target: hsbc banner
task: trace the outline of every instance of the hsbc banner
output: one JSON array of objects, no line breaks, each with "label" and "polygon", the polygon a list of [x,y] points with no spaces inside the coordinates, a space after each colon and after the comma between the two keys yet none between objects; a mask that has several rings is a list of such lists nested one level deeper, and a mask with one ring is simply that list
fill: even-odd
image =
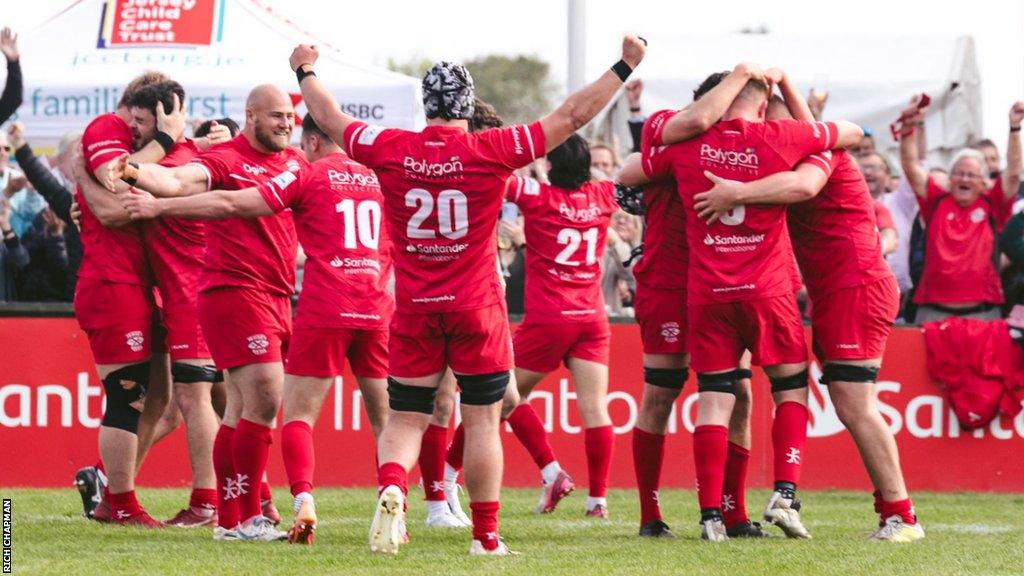
[{"label": "hsbc banner", "polygon": [[[0,318],[0,486],[68,487],[75,469],[97,461],[97,432],[102,412],[102,387],[94,370],[86,339],[73,318]],[[899,328],[892,333],[877,387],[879,406],[899,442],[902,464],[911,490],[1024,492],[1024,412],[1013,420],[1001,417],[977,432],[962,432],[939,390],[926,374],[924,340],[917,329]],[[374,486],[374,442],[352,377],[348,373],[338,378],[326,401],[314,434],[317,456],[316,482],[322,486]],[[804,453],[803,488],[868,489],[870,485],[854,445],[841,424],[823,386],[812,386],[810,438]],[[642,394],[642,368],[639,335],[635,324],[614,324],[609,403],[616,439],[611,484],[616,487],[633,487],[631,436]],[[583,436],[571,380],[566,370],[558,370],[541,383],[531,400],[549,431],[558,461],[582,484],[587,483]],[[691,380],[674,408],[668,434],[664,481],[667,487],[693,488],[695,482],[692,455],[692,433],[696,407],[695,385]],[[178,430],[153,448],[143,468],[139,483],[149,486],[186,486],[190,478],[183,430]],[[755,370],[752,459],[749,480],[753,487],[771,486],[770,426],[772,407],[764,374]],[[539,471],[508,429],[504,431],[506,485],[532,487],[539,483]],[[279,436],[275,436],[269,477],[276,486],[287,483],[279,452]]]}]

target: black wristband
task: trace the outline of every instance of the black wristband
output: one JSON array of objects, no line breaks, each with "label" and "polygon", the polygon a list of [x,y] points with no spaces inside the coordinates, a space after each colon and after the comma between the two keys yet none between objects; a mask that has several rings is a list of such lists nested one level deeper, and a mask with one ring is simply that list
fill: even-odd
[{"label": "black wristband", "polygon": [[1021,126],[1013,127],[1011,126],[1009,130],[1011,133],[1016,132],[1020,132],[1021,130]]},{"label": "black wristband", "polygon": [[632,113],[637,113],[641,112],[641,108],[639,107],[630,107],[629,110]]},{"label": "black wristband", "polygon": [[313,71],[311,67],[307,65],[304,65],[295,70],[297,81],[299,84],[308,76],[316,76],[315,72]]},{"label": "black wristband", "polygon": [[619,60],[618,62],[611,67],[611,69],[619,78],[623,82],[625,82],[633,71],[633,68],[623,60]]},{"label": "black wristband", "polygon": [[161,131],[157,131],[154,137],[154,139],[163,149],[165,153],[169,153],[174,146],[175,142],[172,136],[165,132]]}]

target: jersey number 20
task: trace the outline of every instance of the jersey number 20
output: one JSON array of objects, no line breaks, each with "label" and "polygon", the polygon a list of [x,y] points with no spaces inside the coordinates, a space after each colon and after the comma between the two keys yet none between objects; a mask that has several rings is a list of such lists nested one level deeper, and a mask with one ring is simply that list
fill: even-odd
[{"label": "jersey number 20", "polygon": [[436,203],[437,215],[437,230],[422,227],[425,220],[434,212],[435,204],[434,198],[427,190],[415,188],[408,191],[405,196],[405,203],[407,207],[415,207],[416,211],[410,219],[407,226],[407,236],[411,239],[433,239],[437,237],[437,233],[448,239],[455,240],[466,236],[468,232],[468,209],[467,198],[461,191],[452,189],[443,190],[438,194]]}]

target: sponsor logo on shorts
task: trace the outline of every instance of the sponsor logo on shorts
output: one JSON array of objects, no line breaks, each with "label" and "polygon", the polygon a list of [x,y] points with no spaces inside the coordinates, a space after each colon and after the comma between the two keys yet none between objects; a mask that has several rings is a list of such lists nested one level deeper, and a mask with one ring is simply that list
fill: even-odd
[{"label": "sponsor logo on shorts", "polygon": [[681,330],[679,324],[676,322],[667,322],[662,324],[660,333],[666,343],[674,343],[678,341]]},{"label": "sponsor logo on shorts", "polygon": [[840,349],[852,350],[856,350],[860,348],[859,344],[846,344],[840,343],[842,344],[837,344],[836,347]]},{"label": "sponsor logo on shorts", "polygon": [[381,319],[381,316],[378,314],[368,314],[349,312],[339,312],[339,317],[361,320],[370,320],[377,321]]},{"label": "sponsor logo on shorts", "polygon": [[132,352],[139,352],[143,350],[145,339],[143,333],[140,331],[132,331],[125,334],[126,343]]},{"label": "sponsor logo on shorts", "polygon": [[440,296],[429,297],[413,298],[412,297],[411,302],[416,303],[429,303],[448,302],[452,302],[456,299],[454,295],[442,295]]},{"label": "sponsor logo on shorts", "polygon": [[247,337],[247,345],[250,351],[255,355],[262,355],[267,352],[269,345],[269,338],[264,334],[255,334]]}]

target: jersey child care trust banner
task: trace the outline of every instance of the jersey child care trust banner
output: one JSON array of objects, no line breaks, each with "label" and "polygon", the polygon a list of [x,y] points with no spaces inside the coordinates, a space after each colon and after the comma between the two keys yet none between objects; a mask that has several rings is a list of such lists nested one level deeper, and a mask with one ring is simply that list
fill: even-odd
[{"label": "jersey child care trust banner", "polygon": [[[0,486],[68,487],[75,469],[97,461],[97,433],[102,411],[102,386],[94,371],[87,342],[73,318],[0,318]],[[1004,417],[975,432],[962,432],[938,389],[926,376],[924,340],[917,328],[896,329],[890,339],[878,387],[880,407],[900,443],[903,466],[911,490],[974,490],[1024,493],[1024,413],[1012,420]],[[353,377],[346,372],[327,396],[314,436],[317,453],[316,483],[321,486],[371,486],[375,484],[373,439]],[[804,455],[803,488],[868,489],[870,484],[854,445],[840,423],[823,387],[813,386],[810,437]],[[611,482],[614,487],[634,486],[630,437],[642,391],[642,370],[638,328],[631,324],[612,324],[610,408],[616,439]],[[536,390],[532,402],[551,432],[551,441],[561,465],[581,483],[586,481],[583,435],[568,374],[563,369],[549,376]],[[696,406],[692,377],[676,406],[668,435],[664,486],[693,489],[692,432]],[[178,430],[151,450],[139,479],[143,486],[187,486],[190,476],[183,430]],[[771,485],[770,420],[772,408],[764,375],[755,369],[751,487],[766,487]],[[527,453],[505,429],[506,485],[536,487],[540,476]],[[269,474],[273,485],[287,484],[280,456],[279,424],[271,454]]]},{"label": "jersey child care trust banner", "polygon": [[167,0],[156,2],[149,0],[107,0],[101,18],[100,33],[97,43],[97,48],[125,48],[149,46],[209,46],[214,38],[215,20],[222,17],[223,0]]}]

